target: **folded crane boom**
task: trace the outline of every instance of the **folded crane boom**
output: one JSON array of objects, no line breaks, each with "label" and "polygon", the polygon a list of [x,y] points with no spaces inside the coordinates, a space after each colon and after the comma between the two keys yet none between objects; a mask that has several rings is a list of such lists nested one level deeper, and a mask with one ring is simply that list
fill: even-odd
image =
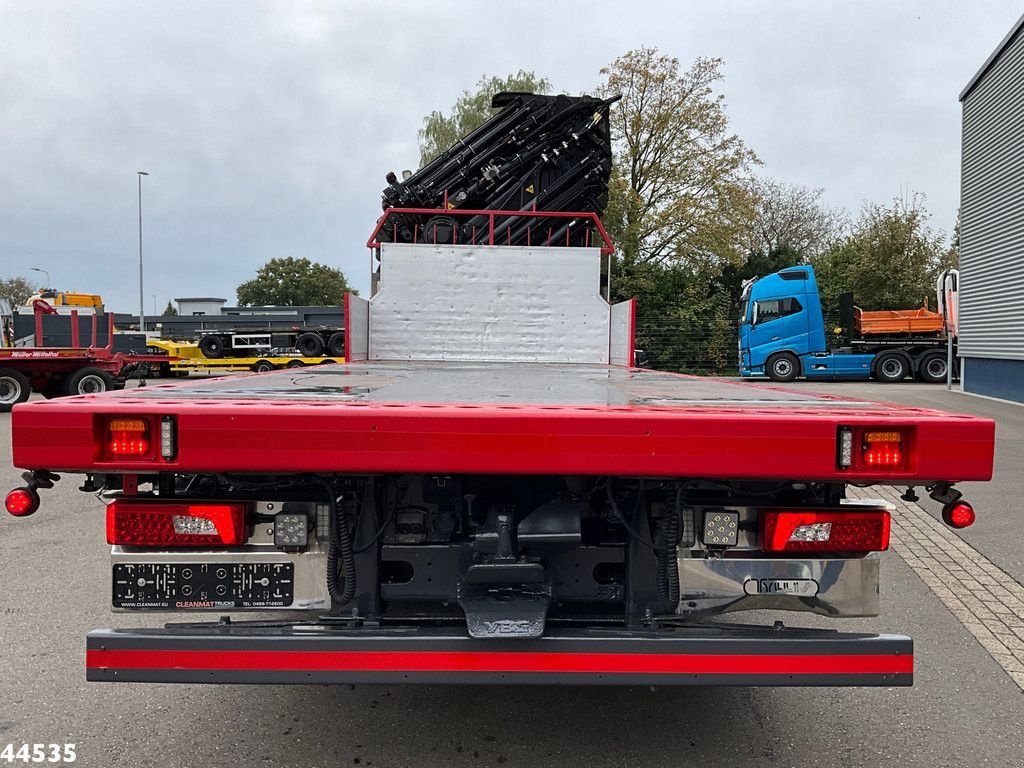
[{"label": "folded crane boom", "polygon": [[[617,98],[603,99],[587,96],[547,96],[523,93],[499,93],[491,103],[499,112],[415,173],[400,181],[392,172],[382,196],[383,208],[440,209],[438,213],[403,213],[394,220],[394,226],[381,233],[381,240],[408,243],[487,243],[488,221],[484,216],[457,219],[444,214],[443,210],[562,211],[602,214],[607,204],[612,160],[608,110]],[[527,245],[536,234],[528,220],[507,216],[497,223],[505,245]],[[566,230],[549,233],[553,242],[565,242]],[[583,232],[569,234],[573,236],[584,237]]]}]

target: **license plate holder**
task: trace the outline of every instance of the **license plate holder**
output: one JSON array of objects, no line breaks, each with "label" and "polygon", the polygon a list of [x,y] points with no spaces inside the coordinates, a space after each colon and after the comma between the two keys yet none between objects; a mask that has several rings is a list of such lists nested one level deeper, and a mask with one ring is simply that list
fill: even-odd
[{"label": "license plate holder", "polygon": [[288,562],[224,563],[181,562],[177,563],[115,563],[112,567],[112,607],[124,609],[175,610],[222,610],[236,608],[282,608],[292,605],[294,590],[294,565]]}]

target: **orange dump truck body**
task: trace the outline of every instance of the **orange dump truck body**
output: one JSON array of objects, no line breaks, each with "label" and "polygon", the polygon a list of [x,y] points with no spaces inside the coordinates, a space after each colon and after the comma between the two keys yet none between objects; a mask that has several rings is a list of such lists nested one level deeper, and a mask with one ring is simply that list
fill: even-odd
[{"label": "orange dump truck body", "polygon": [[854,314],[855,331],[861,335],[937,334],[941,333],[945,327],[942,315],[927,309],[866,311],[856,308]]}]

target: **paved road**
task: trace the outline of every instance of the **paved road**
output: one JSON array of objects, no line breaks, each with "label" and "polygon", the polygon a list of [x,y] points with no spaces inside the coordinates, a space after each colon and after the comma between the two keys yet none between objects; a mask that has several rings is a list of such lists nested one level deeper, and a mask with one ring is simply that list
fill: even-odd
[{"label": "paved road", "polygon": [[[879,618],[845,622],[843,627],[910,633],[917,642],[917,683],[912,689],[637,689],[380,687],[225,687],[86,684],[83,671],[84,633],[99,626],[146,624],[140,617],[112,616],[106,609],[109,587],[101,505],[68,478],[45,495],[43,510],[30,519],[0,518],[0,742],[75,742],[80,765],[91,766],[481,766],[738,766],[1019,766],[1024,755],[1024,695],[1009,675],[937,596],[932,586],[895,551],[884,555],[883,613]],[[922,400],[1005,418],[1000,452],[1017,451],[1016,471],[1001,471],[991,489],[971,491],[982,517],[966,538],[1007,571],[1020,565],[1010,534],[1020,493],[1020,413],[1007,406],[945,394],[939,387],[884,387],[887,400]],[[16,485],[17,473],[10,467],[9,416],[0,415],[0,489]],[[829,389],[859,395],[855,384]]]}]

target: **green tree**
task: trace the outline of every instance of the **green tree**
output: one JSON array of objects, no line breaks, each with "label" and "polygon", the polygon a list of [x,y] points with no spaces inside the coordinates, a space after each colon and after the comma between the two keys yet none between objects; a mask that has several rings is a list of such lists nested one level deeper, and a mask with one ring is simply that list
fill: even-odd
[{"label": "green tree", "polygon": [[753,206],[748,177],[758,158],[730,128],[723,95],[716,92],[716,85],[722,78],[720,58],[699,58],[684,72],[678,60],[647,47],[631,50],[600,71],[604,79],[600,92],[607,96],[621,94],[622,98],[612,109],[611,118],[615,163],[605,224],[616,241],[620,259],[625,265],[705,257],[736,258],[742,253],[741,240]]},{"label": "green tree", "polygon": [[723,290],[723,269],[742,264],[755,198],[750,185],[750,172],[760,161],[736,134],[730,132],[723,96],[715,90],[722,77],[720,59],[700,58],[684,71],[678,59],[659,54],[656,48],[642,48],[626,53],[600,72],[604,78],[600,91],[605,97],[622,94],[611,113],[614,159],[608,206],[603,219],[617,247],[613,276],[613,299],[638,298],[637,339],[655,368],[699,373],[728,371],[735,368],[735,323],[731,292]]},{"label": "green tree", "polygon": [[919,307],[934,294],[934,283],[938,272],[955,259],[955,251],[947,242],[946,234],[929,226],[930,215],[925,206],[925,196],[915,192],[908,198],[896,198],[888,205],[865,203],[858,218],[846,236],[842,238],[830,249],[813,260],[826,314],[838,312],[838,296],[845,291],[853,291],[856,304],[865,309],[906,309]]},{"label": "green tree", "polygon": [[31,281],[21,276],[12,276],[7,278],[0,279],[0,304],[5,311],[13,312],[15,308],[24,305],[27,299],[35,293]]},{"label": "green tree", "polygon": [[464,90],[447,116],[438,110],[424,118],[423,128],[419,131],[420,151],[420,166],[424,166],[464,136],[479,127],[496,112],[491,106],[491,100],[495,94],[505,91],[545,94],[550,92],[552,84],[545,78],[540,78],[533,72],[521,70],[504,78],[483,76],[477,84],[474,91]]},{"label": "green tree", "polygon": [[259,269],[255,278],[239,285],[237,289],[238,302],[240,306],[322,306],[339,305],[346,292],[357,293],[350,288],[344,275],[340,270],[316,263],[304,258],[276,258],[269,261]]},{"label": "green tree", "polygon": [[177,316],[178,312],[176,308],[171,304],[173,303],[168,299],[167,305],[163,311],[161,316]]}]

